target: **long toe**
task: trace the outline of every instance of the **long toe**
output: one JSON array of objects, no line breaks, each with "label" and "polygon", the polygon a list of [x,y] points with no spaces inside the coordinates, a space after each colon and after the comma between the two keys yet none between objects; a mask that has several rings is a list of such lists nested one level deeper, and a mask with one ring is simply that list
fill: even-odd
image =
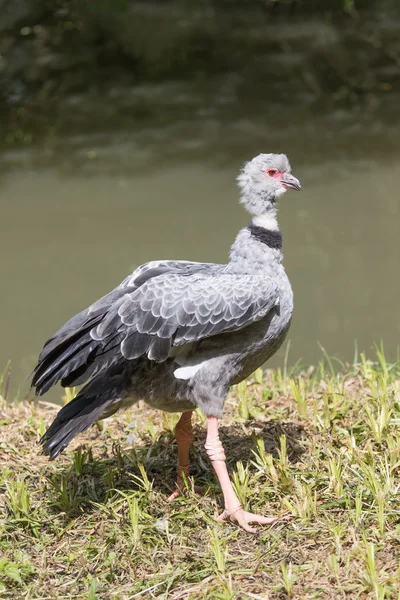
[{"label": "long toe", "polygon": [[248,512],[240,508],[240,509],[231,514],[229,514],[226,510],[220,515],[216,519],[217,521],[228,520],[235,521],[246,531],[252,533],[256,533],[258,530],[250,526],[250,523],[254,523],[260,525],[269,525],[281,520],[287,520],[287,517],[283,517],[274,516],[268,517]]}]

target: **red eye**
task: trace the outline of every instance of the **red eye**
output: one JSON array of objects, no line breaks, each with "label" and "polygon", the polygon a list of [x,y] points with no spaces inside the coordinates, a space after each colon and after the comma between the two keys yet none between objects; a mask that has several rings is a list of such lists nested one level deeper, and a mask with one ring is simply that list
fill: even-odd
[{"label": "red eye", "polygon": [[278,172],[278,170],[273,168],[269,169],[267,169],[266,172],[269,176],[275,176]]}]

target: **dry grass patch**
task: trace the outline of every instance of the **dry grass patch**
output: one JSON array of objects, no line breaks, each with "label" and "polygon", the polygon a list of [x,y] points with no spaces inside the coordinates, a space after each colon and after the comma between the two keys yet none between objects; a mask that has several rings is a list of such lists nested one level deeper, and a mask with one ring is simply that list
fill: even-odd
[{"label": "dry grass patch", "polygon": [[185,599],[281,599],[400,598],[400,513],[398,497],[400,482],[400,377],[397,365],[388,365],[380,351],[376,363],[365,360],[338,375],[323,366],[290,376],[278,371],[256,373],[254,378],[236,387],[228,401],[220,429],[236,490],[246,509],[290,517],[251,536],[233,525],[216,523],[212,517],[220,511],[221,495],[203,447],[205,436],[204,417],[196,414],[196,440],[192,454],[192,475],[207,491],[201,498],[188,491],[187,497],[168,504],[166,500],[174,485],[176,453],[173,431],[178,415],[160,415],[143,405],[106,421],[78,438],[54,463],[39,454],[37,441],[58,408],[40,402],[0,403],[0,507],[0,598],[41,599],[129,600],[134,598]]}]

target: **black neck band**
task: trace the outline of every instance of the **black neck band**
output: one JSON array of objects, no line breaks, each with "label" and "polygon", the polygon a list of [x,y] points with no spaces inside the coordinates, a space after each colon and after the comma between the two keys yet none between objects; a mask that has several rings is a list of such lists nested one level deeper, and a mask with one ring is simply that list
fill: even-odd
[{"label": "black neck band", "polygon": [[251,223],[248,226],[249,231],[254,238],[271,248],[280,250],[282,247],[282,233],[278,230],[269,230]]}]

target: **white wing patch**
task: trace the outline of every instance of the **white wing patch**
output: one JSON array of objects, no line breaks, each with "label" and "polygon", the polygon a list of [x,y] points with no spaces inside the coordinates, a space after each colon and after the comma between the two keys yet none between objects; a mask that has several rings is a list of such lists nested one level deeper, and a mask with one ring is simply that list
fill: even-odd
[{"label": "white wing patch", "polygon": [[174,371],[174,376],[178,379],[187,380],[191,378],[200,370],[204,363],[200,363],[200,364],[184,366],[180,367]]}]

